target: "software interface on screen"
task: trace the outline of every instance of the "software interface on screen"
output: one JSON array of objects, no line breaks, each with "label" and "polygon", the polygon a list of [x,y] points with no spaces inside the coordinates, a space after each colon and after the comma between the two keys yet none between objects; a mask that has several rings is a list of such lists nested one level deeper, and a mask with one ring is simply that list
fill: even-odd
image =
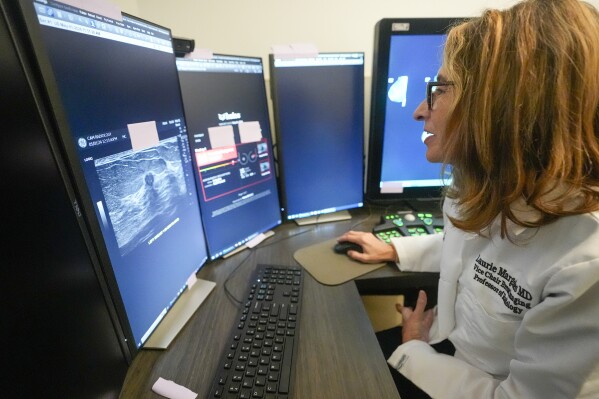
[{"label": "software interface on screen", "polygon": [[443,47],[446,35],[391,35],[386,99],[380,185],[381,193],[402,192],[404,188],[438,186],[444,185],[439,164],[429,163],[425,157],[426,147],[423,142],[426,136],[422,122],[414,120],[413,115],[415,109],[425,98],[427,81],[434,81],[441,63]]},{"label": "software interface on screen", "polygon": [[67,146],[76,152],[104,241],[136,346],[140,347],[186,287],[186,281],[207,259],[186,128],[169,30],[126,16],[120,22],[55,2],[41,1],[34,3],[43,39],[72,137],[67,137]]},{"label": "software interface on screen", "polygon": [[261,58],[216,55],[212,58],[203,60],[198,59],[178,58],[177,63],[191,147],[194,160],[202,213],[210,257],[215,259],[239,247],[256,236],[281,223],[281,216],[274,165],[267,99]]},{"label": "software interface on screen", "polygon": [[271,57],[271,84],[277,131],[278,161],[280,165],[283,206],[288,219],[303,218],[363,206],[364,61],[363,53],[326,53],[314,58],[301,58],[291,59]]}]

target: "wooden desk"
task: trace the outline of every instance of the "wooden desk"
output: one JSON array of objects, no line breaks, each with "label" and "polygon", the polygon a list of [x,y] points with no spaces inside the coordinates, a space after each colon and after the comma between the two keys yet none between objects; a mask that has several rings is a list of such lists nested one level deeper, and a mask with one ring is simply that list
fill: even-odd
[{"label": "wooden desk", "polygon": [[[225,260],[212,261],[199,271],[198,277],[218,283],[213,291],[166,351],[142,350],[135,358],[129,369],[121,394],[122,399],[163,398],[150,389],[159,377],[174,381],[198,393],[198,398],[208,397],[215,371],[222,361],[222,353],[231,328],[235,324],[239,309],[227,296],[224,289],[225,278],[232,274],[226,286],[236,298],[243,299],[248,279],[256,264],[298,265],[292,256],[296,250],[340,235],[349,229],[369,231],[378,219],[374,216],[368,217],[364,211],[358,211],[352,220],[300,227],[293,223],[287,223],[274,229],[276,234],[252,250],[245,250]],[[334,287],[321,285],[305,271],[299,343],[292,397],[298,399],[332,398],[337,399],[364,398],[399,398],[394,383],[355,285],[353,281]],[[371,273],[367,277],[394,275],[398,273],[396,267],[388,266]]]}]

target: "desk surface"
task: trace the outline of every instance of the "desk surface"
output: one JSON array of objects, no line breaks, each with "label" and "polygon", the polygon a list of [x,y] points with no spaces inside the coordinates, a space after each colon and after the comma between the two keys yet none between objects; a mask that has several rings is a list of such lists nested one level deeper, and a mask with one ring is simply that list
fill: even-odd
[{"label": "desk surface", "polygon": [[[252,250],[245,250],[229,258],[211,262],[200,270],[197,277],[217,282],[215,288],[167,350],[140,350],[129,369],[120,398],[163,398],[150,389],[159,376],[185,386],[198,394],[198,398],[208,397],[214,373],[220,363],[225,343],[240,311],[227,296],[223,286],[225,280],[233,272],[227,284],[229,290],[237,299],[242,299],[248,284],[247,280],[257,264],[298,265],[292,256],[296,250],[340,235],[349,229],[369,231],[378,220],[362,211],[356,211],[352,220],[303,226],[288,222],[274,229],[276,234]],[[339,286],[324,286],[312,278],[308,273],[304,273],[304,287],[300,328],[300,335],[293,387],[293,398],[400,398],[353,280]],[[398,274],[397,269],[390,264],[364,277],[382,277]]]}]

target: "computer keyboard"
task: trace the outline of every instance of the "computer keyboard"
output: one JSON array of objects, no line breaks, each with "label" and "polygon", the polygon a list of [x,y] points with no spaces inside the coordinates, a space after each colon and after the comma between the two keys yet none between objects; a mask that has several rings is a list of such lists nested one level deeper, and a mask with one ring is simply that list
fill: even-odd
[{"label": "computer keyboard", "polygon": [[373,233],[382,240],[389,243],[392,237],[428,235],[443,232],[443,218],[437,217],[430,213],[392,213],[383,215],[379,224],[373,228]]},{"label": "computer keyboard", "polygon": [[286,399],[290,397],[297,347],[301,305],[303,276],[301,268],[269,265],[259,265],[249,281],[248,291],[244,303],[227,344],[212,385],[210,398],[225,398],[248,399],[252,398],[277,399]]}]

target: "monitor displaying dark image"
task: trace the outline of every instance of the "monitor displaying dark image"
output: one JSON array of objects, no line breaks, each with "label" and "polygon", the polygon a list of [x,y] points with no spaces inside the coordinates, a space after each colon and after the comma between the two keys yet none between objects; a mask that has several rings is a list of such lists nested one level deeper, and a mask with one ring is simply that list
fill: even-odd
[{"label": "monitor displaying dark image", "polygon": [[363,206],[364,133],[364,53],[322,53],[312,58],[278,58],[270,56],[271,91],[276,129],[278,162],[280,175],[281,197],[285,215],[288,220],[312,217]]},{"label": "monitor displaying dark image", "polygon": [[458,20],[455,19],[430,18],[426,19],[384,19],[378,22],[375,28],[374,58],[373,65],[370,131],[368,157],[366,198],[373,202],[398,201],[405,200],[413,203],[417,200],[435,199],[440,197],[442,186],[450,181],[450,176],[442,176],[441,165],[428,162],[425,156],[426,150],[424,143],[425,135],[422,122],[414,120],[413,115],[416,108],[425,98],[427,82],[435,80],[442,61],[442,54],[448,28]]},{"label": "monitor displaying dark image", "polygon": [[81,199],[79,207],[87,221],[105,274],[132,352],[141,347],[187,288],[187,282],[208,259],[201,219],[170,31],[166,28],[126,15],[120,20],[99,15],[58,2],[22,0],[22,6],[66,155]]},{"label": "monitor displaying dark image", "polygon": [[177,58],[177,65],[196,176],[202,213],[210,257],[214,259],[229,253],[260,234],[281,223],[281,219],[265,85],[262,62],[260,58],[220,55],[215,55],[210,59]]}]

